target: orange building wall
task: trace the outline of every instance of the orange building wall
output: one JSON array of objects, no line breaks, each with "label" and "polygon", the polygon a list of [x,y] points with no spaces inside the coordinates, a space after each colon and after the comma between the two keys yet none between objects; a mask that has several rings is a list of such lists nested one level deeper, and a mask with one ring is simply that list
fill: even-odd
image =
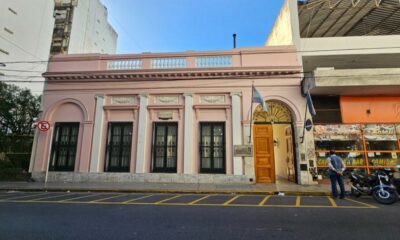
[{"label": "orange building wall", "polygon": [[392,97],[353,97],[341,96],[340,99],[342,119],[342,123],[400,123],[400,96]]}]

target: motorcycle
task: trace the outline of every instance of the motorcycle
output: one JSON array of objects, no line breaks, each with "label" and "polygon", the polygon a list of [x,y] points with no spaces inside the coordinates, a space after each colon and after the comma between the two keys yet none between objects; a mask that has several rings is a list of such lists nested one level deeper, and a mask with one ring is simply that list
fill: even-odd
[{"label": "motorcycle", "polygon": [[395,173],[392,179],[393,180],[393,184],[396,188],[397,189],[397,193],[400,194],[400,165],[398,165],[396,166],[397,170],[397,173]]},{"label": "motorcycle", "polygon": [[385,204],[392,204],[398,201],[398,195],[395,187],[391,184],[389,176],[386,170],[381,169],[377,169],[373,171],[370,175],[365,175],[360,173],[356,169],[351,172],[350,176],[351,184],[351,192],[353,196],[359,197],[363,194],[371,195],[378,203]]},{"label": "motorcycle", "polygon": [[398,170],[388,169],[384,169],[387,174],[388,174],[389,180],[394,186],[396,189],[398,194],[400,194],[400,165],[397,165],[396,168]]}]

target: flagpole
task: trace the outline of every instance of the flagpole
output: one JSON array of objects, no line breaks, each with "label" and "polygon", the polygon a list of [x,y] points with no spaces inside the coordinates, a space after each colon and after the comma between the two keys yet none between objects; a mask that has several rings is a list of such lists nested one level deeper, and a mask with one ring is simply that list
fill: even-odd
[{"label": "flagpole", "polygon": [[305,134],[306,123],[307,115],[308,105],[306,101],[306,104],[304,118],[304,123],[303,130],[303,134],[301,142],[302,143],[304,142]]},{"label": "flagpole", "polygon": [[254,81],[252,82],[251,93],[251,103],[250,112],[251,116],[250,125],[250,134],[248,142],[251,143],[252,132],[252,128],[253,114],[252,108],[253,104],[253,99],[254,85]]}]

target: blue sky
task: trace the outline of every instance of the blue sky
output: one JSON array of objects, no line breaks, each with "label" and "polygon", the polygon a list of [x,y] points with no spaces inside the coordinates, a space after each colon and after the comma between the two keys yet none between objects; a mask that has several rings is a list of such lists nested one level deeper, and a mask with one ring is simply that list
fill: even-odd
[{"label": "blue sky", "polygon": [[264,44],[282,5],[285,0],[101,0],[108,10],[108,17],[109,21],[118,33],[117,53],[164,52],[175,52],[191,50],[201,51],[206,50],[224,50],[233,48],[232,33],[237,32],[237,47],[260,46]]}]

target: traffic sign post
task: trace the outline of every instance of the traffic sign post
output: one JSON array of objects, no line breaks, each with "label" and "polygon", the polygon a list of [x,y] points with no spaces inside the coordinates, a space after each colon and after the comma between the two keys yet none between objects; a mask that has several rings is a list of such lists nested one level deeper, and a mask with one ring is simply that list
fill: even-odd
[{"label": "traffic sign post", "polygon": [[45,132],[49,130],[50,128],[50,123],[47,121],[39,121],[37,126],[39,127],[37,128],[41,131]]},{"label": "traffic sign post", "polygon": [[[50,124],[48,121],[39,121],[37,125],[38,130],[42,132],[48,132],[46,131],[50,130],[51,125]],[[48,177],[49,165],[49,161],[51,160],[48,160],[47,163],[45,178],[45,185],[46,187]],[[52,138],[51,141],[49,142],[52,142]]]}]

